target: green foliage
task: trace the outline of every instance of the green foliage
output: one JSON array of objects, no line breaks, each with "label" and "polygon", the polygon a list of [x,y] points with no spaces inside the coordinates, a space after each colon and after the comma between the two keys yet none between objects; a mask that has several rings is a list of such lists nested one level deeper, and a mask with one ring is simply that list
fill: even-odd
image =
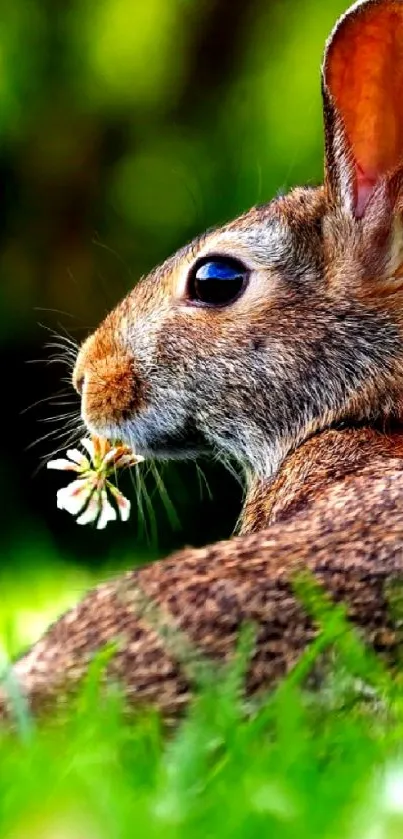
[{"label": "green foliage", "polygon": [[[243,693],[244,676],[253,647],[253,630],[244,630],[235,660],[224,669],[205,664],[198,672],[198,684],[191,707],[178,726],[166,728],[155,712],[128,712],[117,685],[100,692],[100,676],[114,649],[109,647],[94,661],[79,696],[70,707],[39,723],[33,722],[7,673],[4,681],[12,700],[16,722],[13,734],[3,726],[0,742],[0,835],[6,837],[93,837],[97,839],[123,839],[134,835],[156,837],[215,837],[226,838],[266,836],[305,839],[364,839],[401,837],[403,828],[403,691],[401,680],[394,678],[362,644],[339,610],[327,603],[309,580],[299,585],[305,605],[321,626],[320,634],[303,661],[271,694],[250,703]],[[332,663],[323,669],[320,690],[307,688],[307,676],[326,650],[332,651]]]}]

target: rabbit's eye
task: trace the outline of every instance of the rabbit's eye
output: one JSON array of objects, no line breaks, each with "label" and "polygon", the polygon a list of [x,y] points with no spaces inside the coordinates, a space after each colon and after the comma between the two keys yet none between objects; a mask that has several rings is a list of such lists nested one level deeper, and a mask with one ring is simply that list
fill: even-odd
[{"label": "rabbit's eye", "polygon": [[198,264],[193,270],[189,278],[188,295],[190,300],[196,304],[208,306],[223,306],[231,303],[239,296],[243,289],[248,276],[248,272],[244,265],[237,260],[228,258],[215,258]]}]

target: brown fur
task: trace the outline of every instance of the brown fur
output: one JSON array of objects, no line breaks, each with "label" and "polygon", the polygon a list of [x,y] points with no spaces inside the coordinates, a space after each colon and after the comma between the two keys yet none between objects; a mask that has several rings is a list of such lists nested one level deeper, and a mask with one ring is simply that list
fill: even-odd
[{"label": "brown fur", "polygon": [[142,407],[146,390],[145,384],[141,379],[135,365],[134,359],[116,339],[113,312],[109,317],[110,329],[106,329],[89,337],[83,346],[74,371],[74,384],[80,394],[85,387],[86,397],[86,412],[84,418],[86,422],[111,420],[117,424],[128,418],[134,410]]},{"label": "brown fur", "polygon": [[[277,522],[264,530],[198,550],[185,550],[164,561],[127,574],[90,592],[81,603],[59,620],[13,669],[35,711],[42,711],[79,683],[94,653],[108,642],[117,641],[118,648],[108,672],[125,686],[129,700],[139,705],[152,703],[169,716],[178,714],[188,700],[192,674],[180,643],[165,641],[156,630],[155,616],[147,602],[148,598],[162,610],[163,624],[183,630],[197,650],[218,661],[229,660],[245,620],[258,626],[257,645],[248,676],[248,690],[253,693],[272,685],[294,665],[305,646],[314,638],[316,629],[293,594],[292,583],[296,573],[308,568],[334,599],[346,602],[350,617],[379,652],[393,662],[400,636],[388,613],[387,586],[403,579],[403,455],[401,437],[394,457],[392,440],[382,446],[381,436],[367,429],[354,432],[347,430],[324,433],[319,445],[322,454],[332,450],[327,466],[317,456],[313,439],[291,456],[268,495],[265,487],[265,504],[276,510]],[[334,463],[334,450],[341,452],[339,466]],[[283,480],[290,493],[277,489]],[[308,498],[303,497],[304,486],[309,487]],[[326,481],[326,467],[332,475]]]},{"label": "brown fur", "polygon": [[[251,693],[271,685],[294,664],[317,630],[292,593],[295,573],[308,568],[335,600],[345,600],[349,615],[375,647],[393,662],[399,638],[387,612],[386,586],[403,577],[403,313],[402,272],[403,133],[402,110],[403,1],[369,0],[356,6],[336,27],[326,50],[323,73],[326,168],[325,187],[296,190],[196,240],[139,283],[80,349],[74,383],[82,393],[82,414],[91,432],[121,439],[147,456],[182,457],[209,450],[241,461],[248,476],[248,492],[238,538],[199,550],[189,550],[94,589],[77,607],[59,620],[33,649],[15,665],[15,673],[34,708],[39,710],[77,684],[94,652],[109,640],[121,640],[109,670],[125,685],[130,701],[157,704],[166,713],[178,713],[187,700],[192,677],[176,640],[166,644],[156,630],[152,603],[158,606],[167,625],[180,628],[194,647],[216,660],[229,659],[244,620],[258,624],[257,647],[247,679]],[[228,306],[208,308],[192,297],[192,275],[200,259],[222,256],[241,261],[246,279],[240,296]]]},{"label": "brown fur", "polygon": [[342,430],[334,429],[324,432],[309,439],[293,453],[285,459],[283,466],[273,481],[256,480],[251,487],[243,510],[240,534],[256,532],[270,525],[289,518],[307,509],[316,496],[320,496],[330,486],[351,474],[361,475],[363,469],[367,469],[374,458],[381,458],[387,463],[390,458],[403,457],[403,429],[387,431],[380,431],[370,427],[348,428]]}]

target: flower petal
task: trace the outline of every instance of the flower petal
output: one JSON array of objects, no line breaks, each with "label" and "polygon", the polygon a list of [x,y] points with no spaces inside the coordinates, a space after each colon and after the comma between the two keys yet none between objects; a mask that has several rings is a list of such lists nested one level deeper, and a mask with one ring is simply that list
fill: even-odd
[{"label": "flower petal", "polygon": [[82,438],[80,442],[84,449],[86,450],[90,457],[90,459],[93,463],[95,455],[94,444],[92,440],[88,438]]},{"label": "flower petal", "polygon": [[89,470],[91,467],[89,459],[81,452],[77,449],[69,449],[66,453],[68,458],[80,467],[82,471]]},{"label": "flower petal", "polygon": [[99,468],[103,462],[106,454],[110,452],[111,446],[110,442],[105,438],[96,436],[92,436],[92,441],[94,450],[93,461],[97,468]]},{"label": "flower petal", "polygon": [[72,471],[77,472],[81,471],[79,467],[74,463],[70,460],[63,458],[52,460],[47,463],[47,468],[50,469],[68,471]]},{"label": "flower petal", "polygon": [[79,479],[74,481],[66,487],[60,489],[57,493],[57,507],[60,509],[65,510],[73,515],[77,515],[80,512],[94,490],[94,482],[87,479]]},{"label": "flower petal", "polygon": [[97,518],[100,512],[101,506],[101,500],[98,493],[94,492],[90,498],[88,503],[84,511],[77,519],[77,524],[82,525],[88,524],[94,522]]},{"label": "flower petal", "polygon": [[131,466],[135,465],[144,461],[144,457],[133,452],[127,453],[122,454],[116,464],[119,469],[125,466]]},{"label": "flower petal", "polygon": [[100,494],[101,498],[101,510],[99,518],[97,524],[97,529],[104,529],[109,521],[116,520],[117,516],[115,509],[113,508],[108,499],[106,490],[102,489]]},{"label": "flower petal", "polygon": [[103,460],[103,465],[105,466],[114,464],[115,465],[120,456],[120,454],[119,449],[115,447],[116,448],[112,448],[104,455]]},{"label": "flower petal", "polygon": [[127,467],[135,465],[143,461],[143,457],[129,450],[123,449],[122,450],[114,449],[106,454],[102,465],[107,467],[109,473],[127,466]]},{"label": "flower petal", "polygon": [[110,484],[109,483],[109,488],[112,494],[116,501],[121,520],[123,521],[127,521],[130,515],[131,506],[131,502],[124,496],[118,488]]}]

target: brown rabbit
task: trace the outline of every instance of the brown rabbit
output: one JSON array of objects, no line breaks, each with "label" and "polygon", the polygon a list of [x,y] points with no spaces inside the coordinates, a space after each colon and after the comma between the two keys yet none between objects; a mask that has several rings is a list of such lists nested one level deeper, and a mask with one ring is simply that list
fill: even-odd
[{"label": "brown rabbit", "polygon": [[90,592],[77,608],[64,615],[14,668],[33,707],[39,709],[81,677],[91,656],[108,640],[121,638],[110,669],[125,683],[131,701],[156,703],[167,712],[176,712],[187,699],[190,679],[179,654],[156,633],[150,602],[157,604],[168,625],[180,627],[194,646],[216,660],[230,657],[242,623],[251,619],[258,627],[257,646],[247,681],[250,692],[269,685],[292,666],[316,630],[293,595],[292,580],[297,569],[308,568],[336,600],[345,600],[350,614],[376,648],[392,658],[398,640],[385,603],[385,584],[403,576],[403,305],[403,0],[370,0],[355,4],[337,25],[327,44],[323,67],[325,146],[325,185],[315,189],[297,189],[192,242],[140,283],[83,344],[77,359],[73,382],[82,396],[82,416],[90,432],[125,441],[146,457],[181,458],[212,451],[243,463],[247,477],[247,497],[238,537],[200,550],[186,550],[162,562],[130,573]]}]

